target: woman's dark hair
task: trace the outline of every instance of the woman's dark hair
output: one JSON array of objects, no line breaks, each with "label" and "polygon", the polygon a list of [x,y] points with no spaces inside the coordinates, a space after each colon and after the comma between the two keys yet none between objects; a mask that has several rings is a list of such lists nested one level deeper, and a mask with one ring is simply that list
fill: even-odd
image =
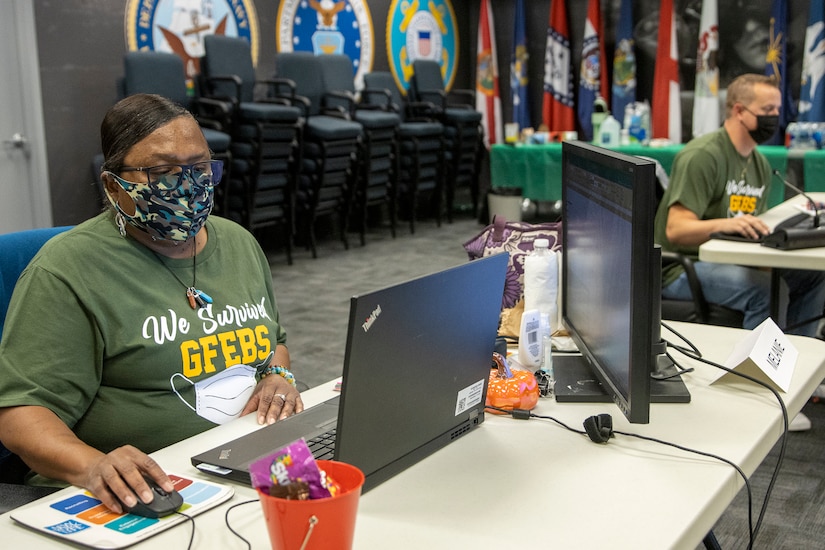
[{"label": "woman's dark hair", "polygon": [[105,116],[100,127],[102,151],[105,159],[101,170],[118,173],[123,164],[123,160],[133,146],[162,126],[181,116],[193,116],[184,107],[162,96],[151,94],[137,94],[125,98],[114,105]]}]

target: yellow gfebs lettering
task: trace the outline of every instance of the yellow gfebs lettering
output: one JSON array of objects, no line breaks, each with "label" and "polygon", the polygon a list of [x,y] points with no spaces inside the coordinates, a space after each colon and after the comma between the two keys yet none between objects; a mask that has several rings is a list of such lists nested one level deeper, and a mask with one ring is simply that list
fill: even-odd
[{"label": "yellow gfebs lettering", "polygon": [[269,329],[262,324],[253,328],[243,328],[214,335],[208,335],[195,340],[183,341],[180,346],[182,362],[182,374],[188,378],[194,378],[203,374],[215,372],[220,366],[215,364],[215,359],[222,358],[224,368],[237,364],[254,365],[265,359],[272,349],[272,344],[269,338]]},{"label": "yellow gfebs lettering", "polygon": [[269,336],[269,330],[267,326],[263,325],[258,325],[255,329],[255,333],[258,344],[259,351],[258,354],[258,359],[261,360],[265,359],[272,349],[271,346]]},{"label": "yellow gfebs lettering", "polygon": [[224,361],[226,365],[234,365],[240,363],[240,357],[236,345],[236,339],[234,331],[220,333],[216,336],[220,342],[220,346],[223,354]]},{"label": "yellow gfebs lettering", "polygon": [[200,375],[203,371],[203,367],[199,350],[199,345],[197,341],[190,340],[182,342],[180,347],[182,359],[182,374],[188,378],[194,378]]},{"label": "yellow gfebs lettering", "polygon": [[202,349],[203,362],[203,366],[206,373],[210,373],[215,371],[214,359],[218,356],[218,338],[214,335],[210,335],[198,339]]}]

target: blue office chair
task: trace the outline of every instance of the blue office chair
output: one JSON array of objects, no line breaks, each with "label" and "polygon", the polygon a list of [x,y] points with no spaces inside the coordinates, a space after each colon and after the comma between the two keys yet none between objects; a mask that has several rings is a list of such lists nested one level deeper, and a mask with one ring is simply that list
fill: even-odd
[{"label": "blue office chair", "polygon": [[[5,319],[13,289],[19,276],[45,242],[54,236],[69,229],[69,225],[60,227],[33,229],[0,235],[0,337],[2,337]],[[20,459],[0,444],[0,513],[4,512],[52,492],[52,490],[34,487],[27,487],[20,485],[29,468]]]}]

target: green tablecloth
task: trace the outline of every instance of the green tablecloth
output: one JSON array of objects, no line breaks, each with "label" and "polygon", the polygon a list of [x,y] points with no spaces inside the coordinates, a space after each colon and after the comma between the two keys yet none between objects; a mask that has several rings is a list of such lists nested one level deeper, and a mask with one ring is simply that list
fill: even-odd
[{"label": "green tablecloth", "polygon": [[[490,154],[491,183],[493,187],[521,187],[523,197],[541,201],[555,201],[561,199],[561,144],[554,143],[541,145],[492,145]],[[825,150],[805,151],[803,158],[805,186],[808,191],[825,191]],[[675,155],[682,149],[682,144],[658,148],[639,146],[624,146],[616,149],[624,153],[652,158],[658,161],[669,175]],[[765,155],[772,167],[777,170],[785,177],[788,160],[788,150],[781,146],[760,146],[758,150]],[[783,201],[785,194],[784,187],[774,180],[769,197],[769,205],[773,206]]]}]

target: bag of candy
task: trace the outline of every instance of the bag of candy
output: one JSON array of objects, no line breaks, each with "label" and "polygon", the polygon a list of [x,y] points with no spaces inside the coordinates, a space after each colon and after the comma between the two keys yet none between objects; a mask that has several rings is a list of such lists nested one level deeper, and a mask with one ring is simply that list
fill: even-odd
[{"label": "bag of candy", "polygon": [[318,466],[304,439],[302,438],[250,464],[250,476],[253,487],[265,490],[272,496],[289,499],[299,500],[325,498],[336,495],[339,489],[336,483],[325,474]]}]

